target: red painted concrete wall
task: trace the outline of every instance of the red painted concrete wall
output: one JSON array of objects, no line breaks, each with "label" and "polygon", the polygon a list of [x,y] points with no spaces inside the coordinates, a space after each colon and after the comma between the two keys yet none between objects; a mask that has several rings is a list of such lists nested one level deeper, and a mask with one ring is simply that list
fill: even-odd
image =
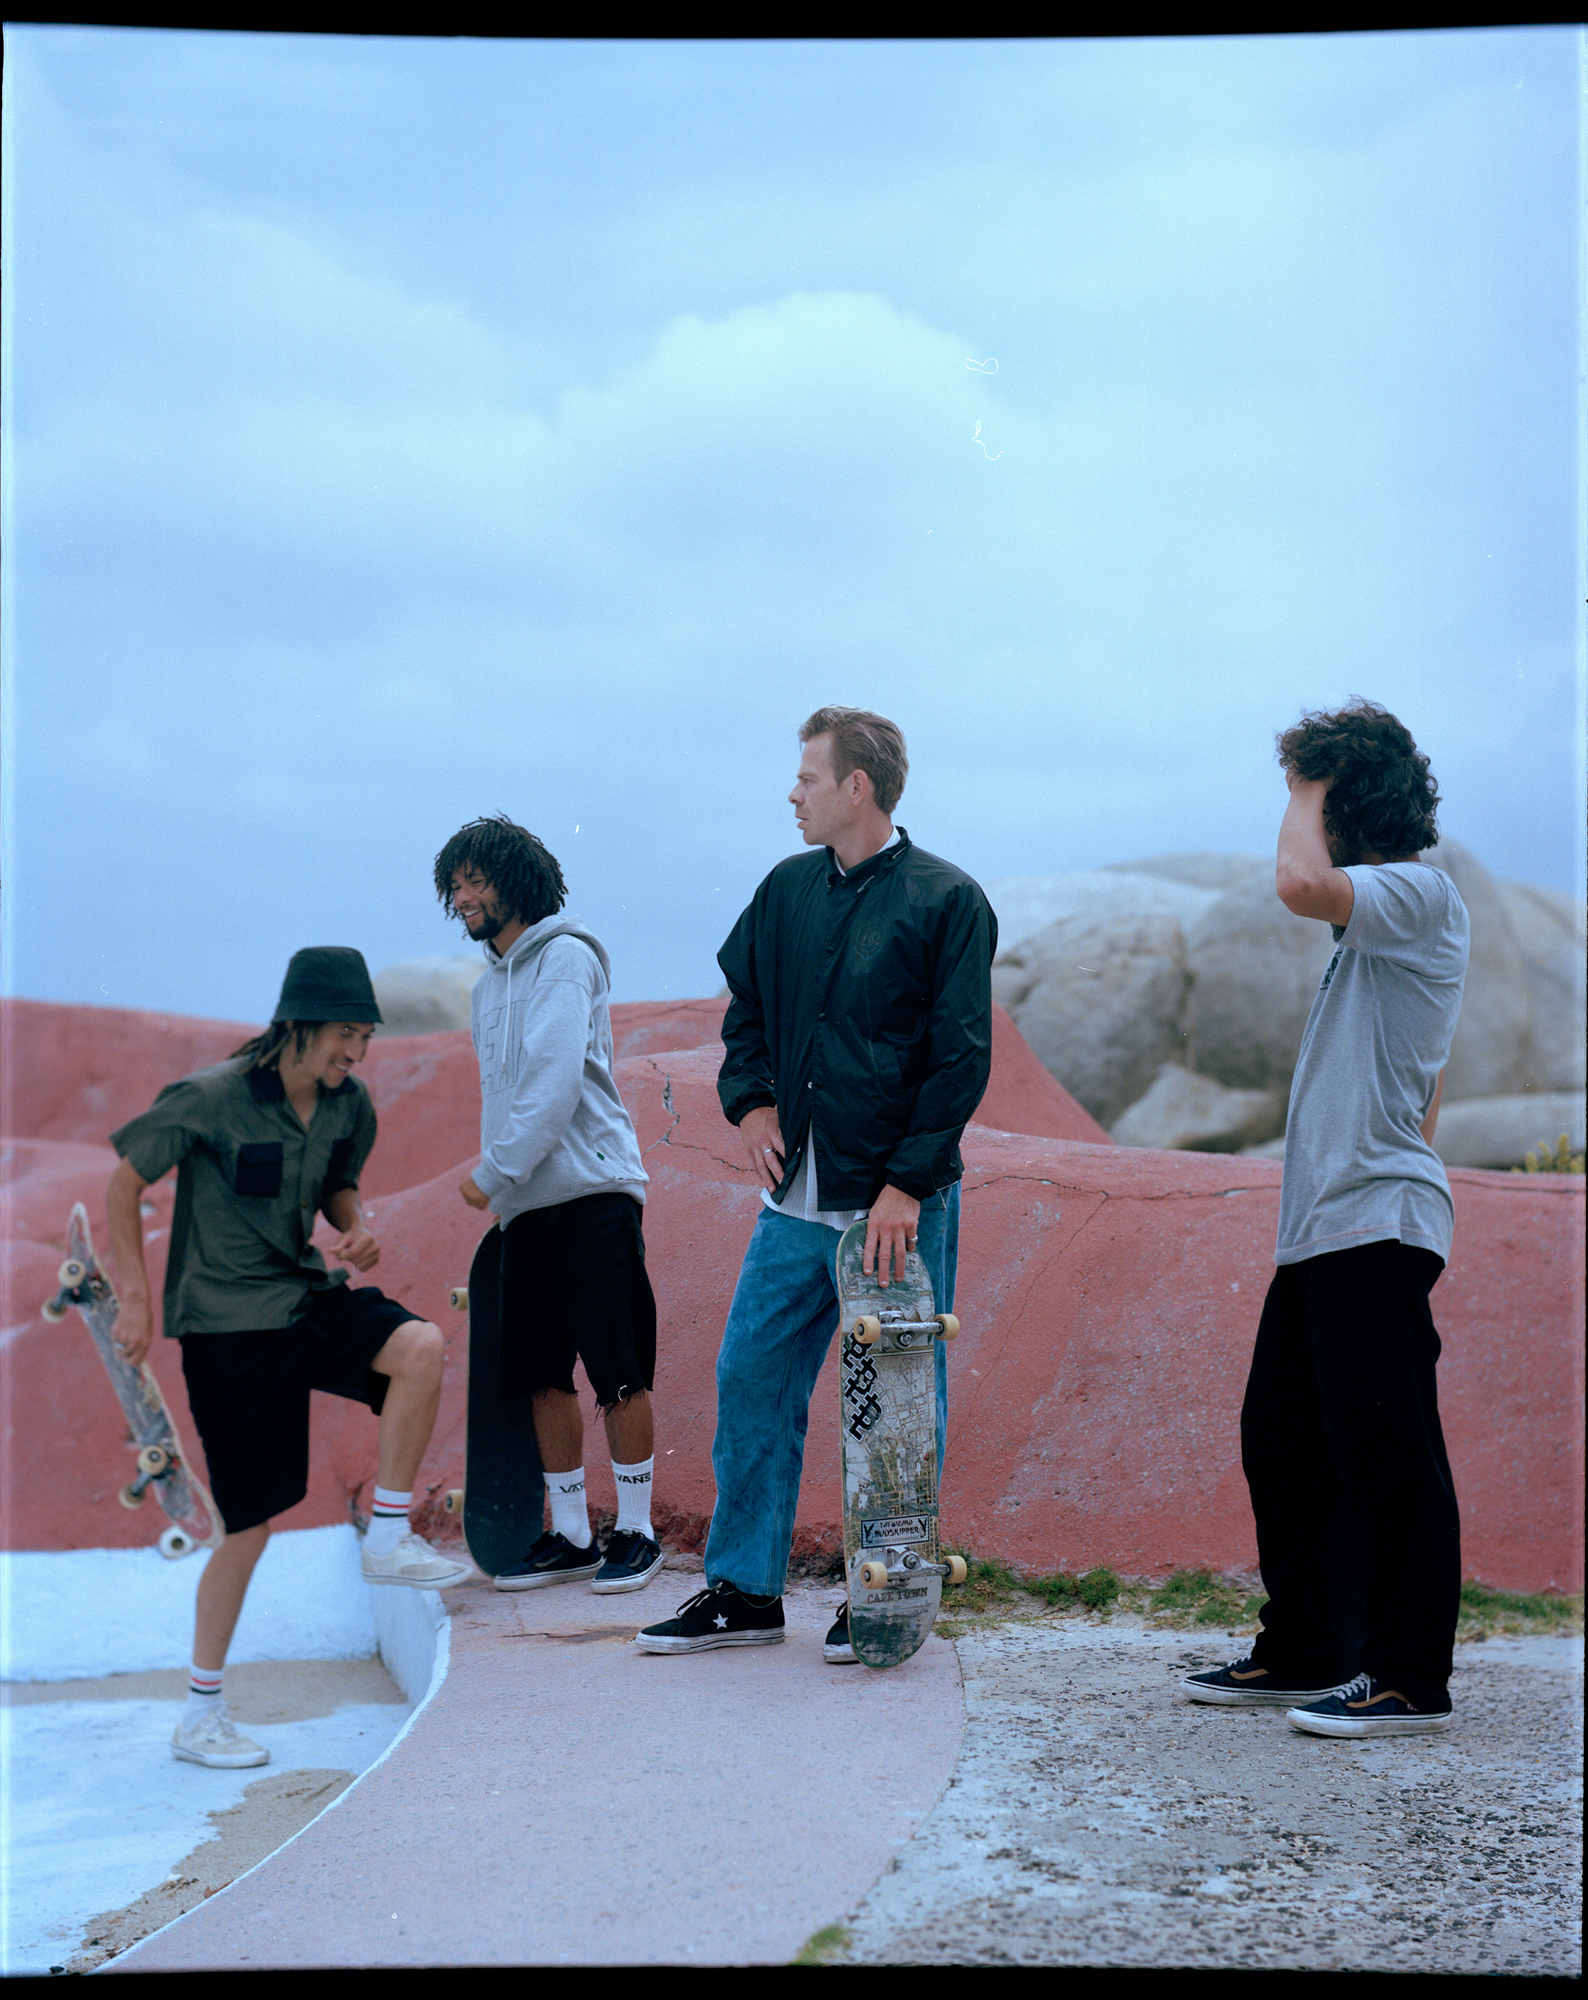
[{"label": "red painted concrete wall", "polygon": [[[1063,1127],[1074,1109],[1009,1027],[1001,1027],[988,1103],[1002,1129],[969,1129],[958,1309],[964,1332],[950,1350],[951,1432],[943,1502],[950,1537],[1033,1571],[1107,1564],[1126,1574],[1160,1574],[1177,1567],[1249,1568],[1255,1558],[1238,1455],[1238,1412],[1258,1309],[1270,1274],[1280,1169],[1228,1156],[1146,1152],[1014,1129],[1014,1113]],[[1452,1173],[1457,1210],[1456,1252],[1433,1300],[1445,1348],[1440,1392],[1464,1520],[1465,1572],[1500,1588],[1582,1588],[1583,1181],[1572,1177]],[[101,1228],[110,1149],[82,1143],[86,1090],[103,1093],[102,1132],[175,1074],[241,1038],[235,1027],[121,1015],[128,1042],[147,1023],[156,1066],[174,1049],[190,1052],[151,1081],[129,1056],[141,1094],[127,1103],[102,1058],[108,1013],[12,1004],[9,1054],[37,1071],[85,1049],[98,1065],[76,1090],[33,1076],[7,1102],[33,1107],[50,1135],[12,1138],[4,1148],[5,1247],[0,1252],[0,1382],[7,1434],[0,1543],[31,1548],[145,1543],[160,1523],[114,1504],[128,1467],[117,1412],[78,1321],[48,1328],[36,1308],[52,1284],[68,1206],[83,1197]],[[645,1237],[661,1311],[657,1487],[659,1526],[697,1543],[710,1512],[715,1349],[757,1203],[750,1175],[715,1098],[716,1048],[661,1053],[623,1058],[618,1073],[652,1176]],[[481,1221],[455,1194],[476,1130],[453,1101],[476,1088],[465,1038],[435,1035],[376,1044],[370,1076],[384,1107],[381,1146],[411,1182],[371,1196],[386,1253],[373,1279],[449,1333],[444,1409],[421,1478],[432,1497],[463,1481],[466,1339],[445,1292],[465,1275]],[[367,1500],[374,1473],[373,1422],[361,1408],[316,1398],[314,1486],[283,1527],[336,1521]],[[828,1363],[813,1414],[798,1536],[806,1552],[839,1545],[835,1367]],[[718,1002],[638,1011],[623,1027],[671,1036]],[[150,1189],[151,1268],[158,1279],[171,1182]],[[614,1504],[602,1450],[586,1453],[595,1504]],[[162,1381],[181,1407],[179,1361],[168,1343],[156,1355]]]}]

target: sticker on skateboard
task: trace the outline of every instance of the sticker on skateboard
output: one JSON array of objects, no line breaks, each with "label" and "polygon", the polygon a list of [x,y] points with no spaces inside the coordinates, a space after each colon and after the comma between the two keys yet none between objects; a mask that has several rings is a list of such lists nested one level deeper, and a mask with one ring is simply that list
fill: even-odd
[{"label": "sticker on skateboard", "polygon": [[936,1344],[959,1331],[954,1315],[938,1312],[925,1264],[913,1250],[905,1258],[903,1276],[886,1287],[862,1271],[867,1224],[863,1219],[844,1232],[835,1257],[841,1333],[840,1397],[845,1559],[848,1578],[850,1642],[858,1659],[878,1669],[898,1664],[917,1651],[933,1628],[944,1580],[963,1582],[966,1566],[960,1556],[941,1557],[938,1539],[938,1469],[939,1423],[936,1383]]},{"label": "sticker on skateboard", "polygon": [[135,1476],[117,1495],[124,1507],[138,1508],[153,1490],[171,1524],[157,1538],[161,1554],[173,1560],[201,1547],[216,1548],[224,1538],[224,1528],[215,1504],[189,1456],[148,1361],[133,1365],[119,1350],[113,1333],[119,1310],[118,1298],[97,1262],[85,1207],[79,1203],[71,1211],[67,1241],[68,1255],[58,1271],[59,1290],[41,1309],[46,1320],[58,1324],[75,1305],[88,1327],[127,1422],[136,1465]]}]

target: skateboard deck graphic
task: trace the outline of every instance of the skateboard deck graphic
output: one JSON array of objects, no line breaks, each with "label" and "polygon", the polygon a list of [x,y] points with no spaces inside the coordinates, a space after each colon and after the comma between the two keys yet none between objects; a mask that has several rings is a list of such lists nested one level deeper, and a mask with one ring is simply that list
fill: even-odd
[{"label": "skateboard deck graphic", "polygon": [[939,1608],[943,1580],[962,1581],[965,1573],[962,1558],[941,1559],[938,1541],[936,1343],[958,1331],[952,1315],[938,1313],[928,1275],[917,1253],[907,1255],[903,1279],[885,1288],[861,1270],[867,1226],[863,1220],[846,1229],[835,1255],[842,1344],[840,1401],[845,1557],[849,1588],[849,1633],[856,1658],[875,1668],[893,1666],[910,1657],[928,1637]]},{"label": "skateboard deck graphic", "polygon": [[59,1270],[59,1290],[42,1308],[45,1319],[57,1323],[65,1318],[68,1306],[76,1306],[89,1330],[126,1419],[136,1458],[136,1474],[118,1496],[129,1509],[141,1506],[152,1488],[171,1524],[158,1538],[161,1554],[173,1560],[200,1547],[217,1548],[224,1539],[224,1527],[205,1484],[189,1455],[148,1361],[134,1365],[116,1347],[114,1330],[119,1310],[118,1297],[98,1265],[85,1208],[79,1202],[71,1211],[68,1232],[68,1255]]},{"label": "skateboard deck graphic", "polygon": [[469,1312],[466,1471],[462,1496],[448,1495],[449,1511],[461,1504],[464,1534],[470,1555],[482,1572],[493,1577],[522,1560],[543,1532],[545,1487],[529,1396],[504,1398],[501,1392],[502,1348],[500,1285],[501,1230],[494,1225],[477,1246],[466,1287],[451,1293],[453,1307]]}]

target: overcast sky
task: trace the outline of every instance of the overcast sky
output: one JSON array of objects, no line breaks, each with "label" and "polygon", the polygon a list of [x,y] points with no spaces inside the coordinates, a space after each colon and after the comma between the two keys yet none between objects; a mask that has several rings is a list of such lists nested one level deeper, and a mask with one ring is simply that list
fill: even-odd
[{"label": "overcast sky", "polygon": [[715,949],[763,873],[798,844],[786,803],[802,717],[829,700],[883,709],[906,730],[913,773],[898,817],[917,841],[984,878],[1085,867],[1172,849],[1269,849],[1284,798],[1272,737],[1302,711],[1365,693],[1397,711],[1432,757],[1448,829],[1498,872],[1580,894],[1582,861],[1578,305],[1580,30],[1114,42],[621,44],[396,40],[10,27],[4,59],[5,986],[23,995],[263,1019],[298,945],[354,943],[372,964],[467,949],[434,904],[431,857],[463,820],[504,809],[545,838],[613,958],[619,999],[715,992]]}]

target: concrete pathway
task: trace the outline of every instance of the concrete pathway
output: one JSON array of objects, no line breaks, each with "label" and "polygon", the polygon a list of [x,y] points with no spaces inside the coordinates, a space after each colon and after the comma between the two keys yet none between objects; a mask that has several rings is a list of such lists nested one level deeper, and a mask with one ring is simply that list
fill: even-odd
[{"label": "concrete pathway", "polygon": [[1276,1714],[1235,1713],[1185,1701],[1173,1691],[1180,1672],[1239,1655],[1250,1640],[1066,1623],[996,1628],[958,1641],[968,1711],[964,1754],[940,1805],[858,1910],[838,1962],[1344,1969],[1404,1972],[1581,1974],[1582,1640],[1504,1638],[1457,1648],[1452,1731],[1434,1738],[1346,1742],[1305,1737]]},{"label": "concrete pathway", "polygon": [[825,1667],[819,1653],[834,1590],[796,1588],[785,1646],[670,1659],[642,1655],[624,1643],[638,1624],[666,1616],[698,1580],[665,1572],[642,1597],[598,1599],[576,1587],[508,1597],[474,1585],[453,1593],[451,1676],[393,1756],[262,1867],[104,1969],[136,1971],[386,1965],[779,1963],[824,1930],[827,1963],[1012,1964],[1580,1974],[1582,1640],[1503,1638],[1457,1648],[1455,1727],[1441,1738],[1351,1743],[1304,1738],[1275,1714],[1236,1714],[1183,1701],[1178,1674],[1238,1654],[1245,1639],[1070,1616],[986,1625],[888,1675]]},{"label": "concrete pathway", "polygon": [[395,1754],[257,1870],[104,1968],[107,1972],[361,1966],[786,1963],[815,1931],[843,1919],[924,1820],[952,1773],[962,1743],[963,1705],[954,1646],[935,1637],[909,1665],[885,1675],[825,1665],[820,1646],[839,1593],[802,1586],[788,1596],[785,1644],[680,1657],[646,1656],[627,1643],[638,1626],[667,1617],[701,1579],[665,1571],[643,1593],[601,1598],[575,1585],[507,1596],[478,1583],[447,1593],[452,1622],[450,1674]]}]

